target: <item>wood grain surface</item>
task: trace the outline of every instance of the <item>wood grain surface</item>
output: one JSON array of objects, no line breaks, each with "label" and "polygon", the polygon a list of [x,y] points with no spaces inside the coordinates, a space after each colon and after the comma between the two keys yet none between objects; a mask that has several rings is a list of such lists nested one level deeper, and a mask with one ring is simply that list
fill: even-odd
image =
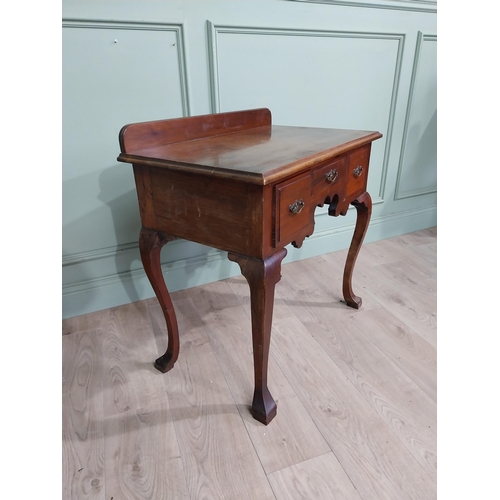
[{"label": "wood grain surface", "polygon": [[107,418],[104,425],[106,461],[105,472],[108,479],[106,486],[106,498],[129,500],[138,499],[151,500],[171,498],[189,500],[189,496],[178,443],[172,419],[172,413],[168,403],[151,404],[138,410],[132,410]]},{"label": "wood grain surface", "polygon": [[63,485],[62,492],[65,499],[94,499],[105,500],[105,480],[104,461],[105,457],[104,418],[102,389],[102,365],[103,361],[101,337],[102,331],[89,331],[64,336],[62,355],[63,360],[62,381],[62,444],[63,458],[62,469]]},{"label": "wood grain surface", "polygon": [[271,113],[267,108],[257,109],[131,124],[123,127],[119,136],[121,153],[117,159],[122,162],[167,168],[172,171],[189,172],[193,175],[204,171],[216,178],[236,179],[252,184],[265,185],[290,176],[303,169],[317,164],[355,148],[367,145],[383,136],[379,132],[371,131],[272,125]]},{"label": "wood grain surface", "polygon": [[318,499],[341,500],[347,499],[354,500],[361,500],[361,497],[333,453],[330,452],[279,471],[269,475],[269,479],[274,491],[277,500],[285,500],[292,499],[301,500]]},{"label": "wood grain surface", "polygon": [[[279,405],[279,416],[266,429],[252,418],[249,407],[253,391],[253,374],[249,295],[247,282],[242,278],[218,282],[190,290],[197,310],[200,315],[218,360],[261,463],[267,473],[272,472],[322,454],[330,450],[327,444],[287,380],[271,355],[269,370],[269,380],[273,382],[270,388]],[[240,290],[244,295],[245,305],[240,304],[238,297]]]}]

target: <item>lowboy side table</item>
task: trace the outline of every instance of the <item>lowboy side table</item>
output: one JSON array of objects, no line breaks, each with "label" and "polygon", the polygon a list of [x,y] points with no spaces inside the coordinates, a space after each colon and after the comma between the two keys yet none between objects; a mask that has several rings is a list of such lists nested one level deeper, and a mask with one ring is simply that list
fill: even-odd
[{"label": "lowboy side table", "polygon": [[250,287],[255,387],[251,411],[254,418],[267,425],[276,415],[276,404],[268,389],[267,376],[275,286],[281,277],[281,263],[287,252],[285,246],[291,242],[297,248],[314,232],[314,208],[329,203],[329,216],[345,215],[350,203],[357,208],[357,220],[343,275],[343,296],[348,306],[359,308],[362,300],[353,293],[351,284],[354,265],[368,226],[372,207],[371,198],[366,190],[371,142],[383,136],[377,132],[282,126],[273,126],[269,109],[249,110],[131,124],[123,127],[119,135],[121,153],[117,160],[133,165],[142,225],[139,242],[142,263],[165,316],[168,333],[168,346],[165,354],[155,361],[155,367],[162,372],[171,370],[179,355],[179,336],[175,312],[161,272],[160,255],[162,247],[171,240],[181,238],[227,251],[230,260],[238,263]]}]

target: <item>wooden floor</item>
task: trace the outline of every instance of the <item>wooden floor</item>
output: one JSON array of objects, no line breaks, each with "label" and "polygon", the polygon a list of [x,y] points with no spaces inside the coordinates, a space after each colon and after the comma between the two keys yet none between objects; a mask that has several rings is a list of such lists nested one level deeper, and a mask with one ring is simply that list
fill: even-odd
[{"label": "wooden floor", "polygon": [[130,499],[329,500],[430,500],[436,498],[436,227],[362,246],[354,276],[353,289],[364,300],[361,310],[353,310],[341,302],[341,279],[346,250],[284,265],[276,291],[268,385],[278,405],[278,415],[266,428],[248,414],[253,390],[253,374],[248,285],[242,276],[172,294],[181,333],[181,354],[173,370],[164,375],[153,368],[152,361],[166,349],[166,334],[163,317],[155,298],[63,321],[63,499]]}]

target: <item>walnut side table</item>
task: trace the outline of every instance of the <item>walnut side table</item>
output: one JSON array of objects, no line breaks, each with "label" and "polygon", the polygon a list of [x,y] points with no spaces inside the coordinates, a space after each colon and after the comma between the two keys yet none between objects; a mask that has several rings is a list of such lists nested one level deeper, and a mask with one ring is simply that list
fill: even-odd
[{"label": "walnut side table", "polygon": [[282,126],[272,125],[269,109],[250,110],[130,124],[123,127],[119,135],[121,153],[117,160],[133,165],[142,225],[139,240],[142,263],[165,316],[168,333],[168,346],[165,354],[155,361],[155,367],[162,372],[171,370],[179,355],[179,335],[174,308],[161,272],[160,255],[162,247],[171,240],[181,238],[227,251],[230,260],[238,263],[250,287],[255,387],[251,411],[254,418],[267,425],[275,417],[277,408],[268,388],[267,377],[275,286],[281,277],[281,263],[287,252],[285,245],[301,246],[305,238],[314,232],[314,209],[327,203],[332,216],[345,215],[350,203],[357,208],[357,220],[343,275],[343,296],[348,306],[359,308],[362,300],[353,293],[351,284],[354,265],[368,226],[372,207],[371,198],[366,190],[371,143],[382,136],[379,132]]}]

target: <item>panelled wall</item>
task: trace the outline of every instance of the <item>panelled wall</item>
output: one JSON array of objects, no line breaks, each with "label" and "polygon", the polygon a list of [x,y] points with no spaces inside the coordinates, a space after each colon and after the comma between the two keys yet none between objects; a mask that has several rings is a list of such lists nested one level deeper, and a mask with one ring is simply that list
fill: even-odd
[{"label": "panelled wall", "polygon": [[[372,221],[365,241],[372,241],[436,225],[436,2],[420,0],[303,0],[193,0],[91,1],[63,0],[63,187],[63,317],[74,316],[150,297],[154,294],[142,269],[137,242],[140,222],[131,166],[115,161],[119,152],[118,131],[127,123],[260,107],[271,108],[274,124],[373,130],[381,131],[384,137],[373,144],[369,187],[374,203]],[[179,240],[166,245],[161,258],[168,287],[173,291],[240,274],[238,266],[228,261],[224,252]],[[356,218],[353,209],[344,217],[329,218],[326,208],[317,208],[315,232],[300,249],[290,248],[286,262],[348,247]]]}]

